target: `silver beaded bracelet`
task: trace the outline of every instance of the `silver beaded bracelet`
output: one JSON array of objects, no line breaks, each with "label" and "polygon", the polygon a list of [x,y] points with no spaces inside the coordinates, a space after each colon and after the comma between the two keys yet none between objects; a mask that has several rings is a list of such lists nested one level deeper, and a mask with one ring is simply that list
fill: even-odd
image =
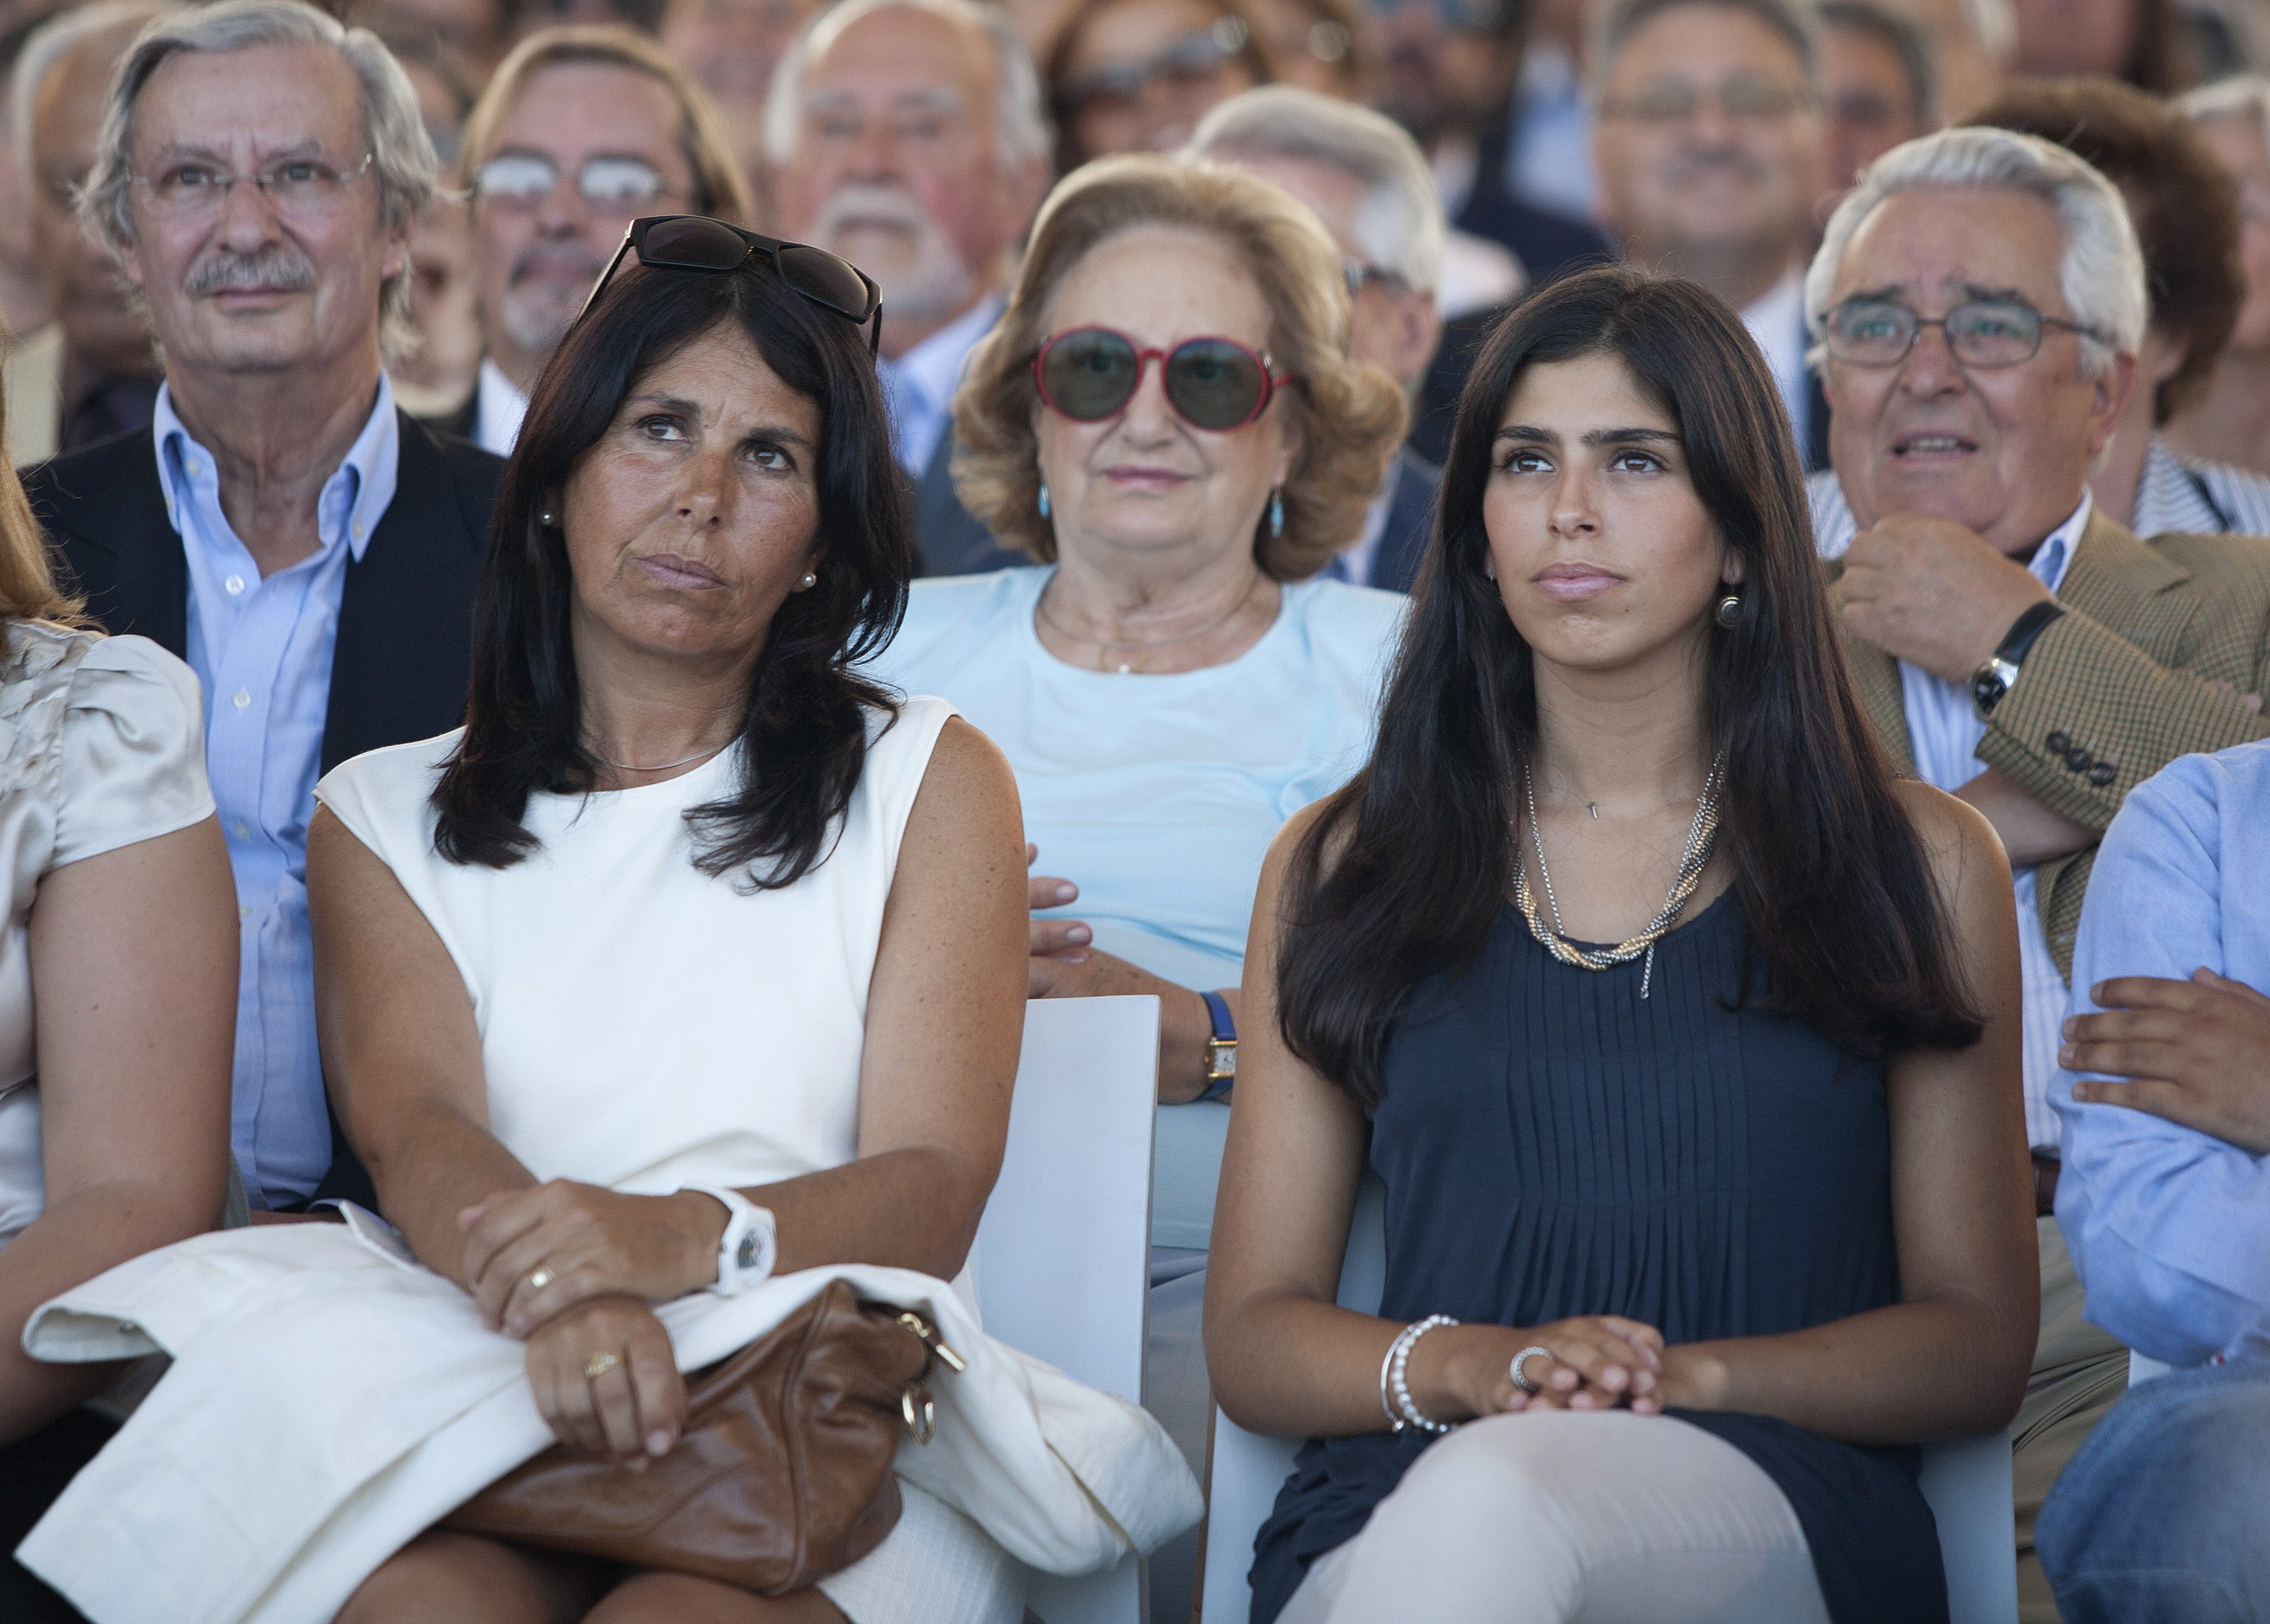
[{"label": "silver beaded bracelet", "polygon": [[1406,1326],[1391,1346],[1382,1364],[1382,1404],[1394,1434],[1413,1427],[1437,1435],[1451,1430],[1450,1425],[1429,1420],[1417,1407],[1407,1385],[1406,1374],[1410,1353],[1419,1339],[1432,1329],[1458,1325],[1459,1322],[1446,1315],[1435,1314]]}]

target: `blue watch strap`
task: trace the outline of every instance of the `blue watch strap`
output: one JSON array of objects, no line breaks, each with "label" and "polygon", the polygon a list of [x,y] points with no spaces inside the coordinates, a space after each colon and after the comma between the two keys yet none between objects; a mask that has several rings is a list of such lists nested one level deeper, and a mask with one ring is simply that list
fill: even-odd
[{"label": "blue watch strap", "polygon": [[[1210,1012],[1213,1036],[1217,1042],[1233,1044],[1238,1039],[1234,1020],[1226,1000],[1218,992],[1207,990],[1200,993]],[[1231,1073],[1212,1079],[1197,1097],[1198,1101],[1218,1100],[1229,1093],[1235,1083],[1234,1069]]]}]

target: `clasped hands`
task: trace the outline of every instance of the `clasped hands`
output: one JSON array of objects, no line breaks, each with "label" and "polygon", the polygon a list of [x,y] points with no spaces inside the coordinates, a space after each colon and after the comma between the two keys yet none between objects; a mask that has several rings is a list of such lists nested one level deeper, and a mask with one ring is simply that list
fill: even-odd
[{"label": "clasped hands", "polygon": [[527,1373],[538,1410],[561,1442],[616,1458],[637,1471],[673,1447],[683,1427],[687,1398],[668,1334],[650,1306],[711,1283],[727,1215],[721,1203],[694,1191],[660,1197],[621,1194],[591,1184],[558,1180],[498,1193],[457,1214],[464,1235],[464,1277],[486,1324],[527,1343]]},{"label": "clasped hands", "polygon": [[[1450,1326],[1422,1335],[1412,1350],[1408,1381],[1422,1413],[1442,1421],[1527,1411],[1629,1409],[1638,1414],[1655,1414],[1668,1407],[1716,1408],[1725,1391],[1724,1366],[1697,1346],[1667,1347],[1658,1329],[1617,1316],[1585,1316],[1526,1330],[1485,1325]],[[1538,1391],[1528,1393],[1515,1383],[1510,1366],[1516,1353],[1538,1346],[1548,1351],[1550,1360],[1532,1353],[1523,1373]]]},{"label": "clasped hands", "polygon": [[2077,1102],[2116,1105],[2162,1117],[2259,1156],[2270,1153],[2270,996],[2201,967],[2188,981],[2142,976],[2111,979],[2091,989],[2100,1012],[2070,1018],[2065,1024],[2059,1063],[2069,1071],[2103,1073],[2130,1081],[2076,1080],[2072,1090]]}]

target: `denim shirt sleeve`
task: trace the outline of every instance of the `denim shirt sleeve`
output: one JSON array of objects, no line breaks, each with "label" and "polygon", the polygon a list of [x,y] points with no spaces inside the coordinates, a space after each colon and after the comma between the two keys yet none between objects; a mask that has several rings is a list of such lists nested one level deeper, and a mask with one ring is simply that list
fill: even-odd
[{"label": "denim shirt sleeve", "polygon": [[[2060,1070],[2051,1088],[2064,1134],[2056,1212],[2087,1292],[2087,1317],[2139,1352],[2181,1368],[2270,1347],[2270,1161],[2222,1141],[2139,1110],[2073,1100],[2073,1074]],[[2072,1012],[2096,1012],[2092,987],[2116,975],[2188,979],[2200,966],[2270,991],[2270,934],[2258,892],[2247,901],[2270,829],[2270,744],[2178,760],[2132,792],[2107,831],[2093,870],[2075,950]]]}]

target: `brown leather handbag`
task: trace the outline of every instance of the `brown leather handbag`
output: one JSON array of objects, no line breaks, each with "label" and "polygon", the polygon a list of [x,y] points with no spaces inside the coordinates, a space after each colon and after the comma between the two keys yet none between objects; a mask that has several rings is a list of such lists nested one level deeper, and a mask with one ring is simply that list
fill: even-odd
[{"label": "brown leather handbag", "polygon": [[761,1339],[688,1378],[689,1415],[678,1444],[637,1473],[620,1463],[558,1444],[515,1470],[442,1520],[444,1528],[653,1568],[694,1573],[768,1597],[789,1594],[853,1563],[879,1546],[896,1523],[902,1505],[892,1465],[901,1435],[926,1444],[936,1429],[931,1396],[925,1383],[934,1360],[959,1371],[964,1364],[918,1315],[859,1301],[847,1282],[836,1280]]}]

